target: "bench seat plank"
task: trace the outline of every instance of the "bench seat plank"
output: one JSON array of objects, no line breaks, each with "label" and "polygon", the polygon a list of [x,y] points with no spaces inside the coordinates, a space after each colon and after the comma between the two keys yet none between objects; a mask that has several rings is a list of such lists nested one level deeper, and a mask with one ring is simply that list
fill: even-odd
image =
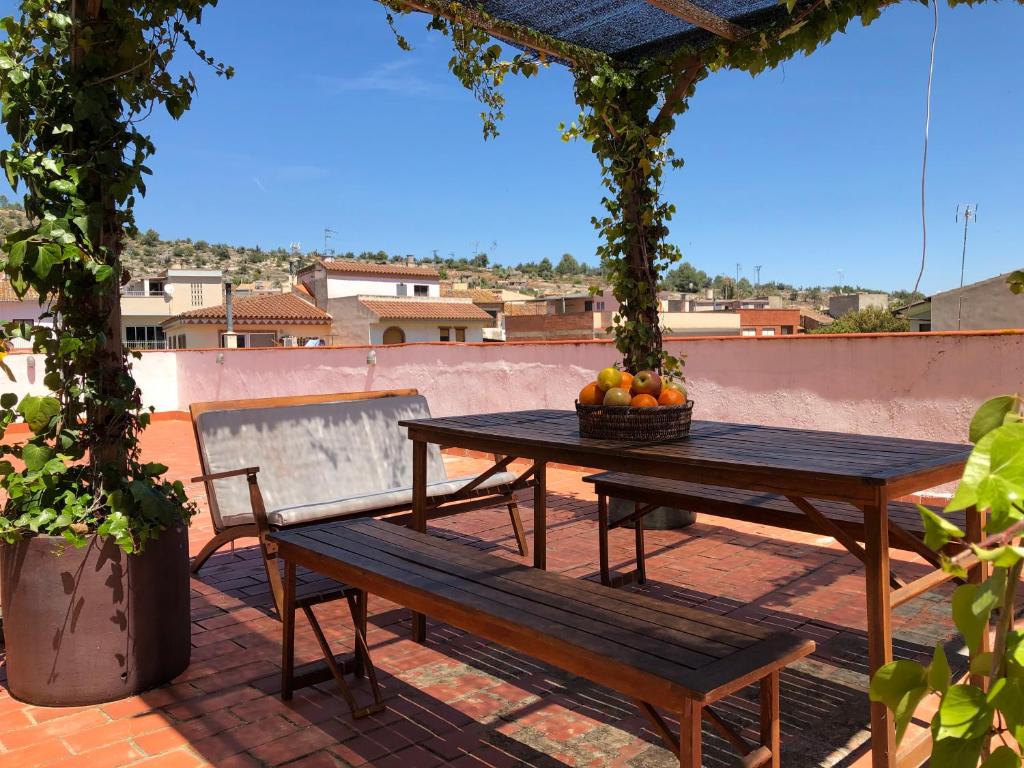
[{"label": "bench seat plank", "polygon": [[[608,472],[584,477],[585,482],[594,483],[597,493],[662,506],[675,506],[717,516],[810,533],[822,533],[812,521],[783,496],[703,484],[638,476],[627,473]],[[814,499],[812,503],[822,514],[860,542],[864,541],[863,511],[852,505],[840,502]],[[889,521],[922,539],[924,530],[916,505],[904,502],[890,502],[888,508]],[[945,515],[951,522],[962,528],[966,525],[966,512]],[[902,548],[900,540],[893,538],[890,546]]]},{"label": "bench seat plank", "polygon": [[[530,568],[378,520],[342,521],[272,534],[284,559],[309,567],[365,590],[644,701],[678,711],[688,701],[710,703],[813,651],[813,641],[628,593],[616,593],[594,584]],[[606,598],[604,607],[596,600],[595,588]]]}]

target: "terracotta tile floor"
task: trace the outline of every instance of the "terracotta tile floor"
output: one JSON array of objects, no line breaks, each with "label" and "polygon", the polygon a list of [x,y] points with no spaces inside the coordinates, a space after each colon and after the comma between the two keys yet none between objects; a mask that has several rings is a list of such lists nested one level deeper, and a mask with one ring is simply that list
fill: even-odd
[{"label": "terracotta tile floor", "polygon": [[[0,765],[12,768],[73,765],[100,768],[107,766],[372,766],[379,768],[547,766],[628,766],[634,768],[678,765],[630,703],[615,693],[443,625],[433,624],[425,647],[408,641],[408,612],[372,597],[369,642],[386,691],[387,712],[355,723],[330,685],[304,689],[287,705],[278,699],[279,624],[272,616],[255,547],[249,544],[215,556],[192,583],[192,665],[174,683],[134,698],[94,707],[49,710],[25,705],[7,695],[0,669]],[[813,637],[820,645],[816,655],[783,673],[783,766],[864,764],[867,715],[862,580],[859,563],[829,539],[726,521],[703,515],[687,531],[649,532],[648,594]],[[550,471],[549,567],[578,578],[595,578],[597,554],[595,503],[579,472]],[[898,655],[927,658],[936,639],[951,637],[947,603],[944,595],[930,595],[906,605],[896,617]],[[505,513],[496,509],[441,520],[432,532],[517,560]],[[159,421],[144,436],[146,456],[170,465],[172,477],[186,480],[199,471],[189,424]],[[352,639],[339,609],[322,612],[324,626],[339,648]],[[732,754],[712,733],[705,732],[705,765],[733,765]],[[190,488],[204,510],[190,531],[193,552],[212,534],[201,487]],[[732,718],[751,723],[754,691],[730,699],[723,708]],[[298,646],[299,662],[319,658],[311,635],[300,618]],[[613,562],[628,562],[631,532],[613,532]],[[897,572],[912,577],[922,566],[906,556],[895,564]],[[480,466],[471,459],[451,458],[452,472]],[[527,502],[523,516],[529,532],[532,520]]]}]

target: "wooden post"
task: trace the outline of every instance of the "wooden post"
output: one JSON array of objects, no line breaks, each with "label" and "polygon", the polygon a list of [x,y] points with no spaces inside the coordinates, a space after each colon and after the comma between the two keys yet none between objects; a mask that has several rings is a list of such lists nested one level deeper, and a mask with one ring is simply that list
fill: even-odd
[{"label": "wooden post", "polygon": [[[426,531],[427,511],[426,507],[427,463],[427,443],[419,440],[413,440],[413,506],[410,526],[415,530],[422,533]],[[424,643],[426,638],[426,624],[425,617],[422,613],[412,612],[412,638],[415,642]]]},{"label": "wooden post", "polygon": [[295,602],[296,574],[296,564],[291,561],[286,561],[283,599],[282,630],[282,663],[281,696],[283,700],[291,700],[293,691]]},{"label": "wooden post", "polygon": [[536,482],[534,489],[534,566],[539,569],[546,570],[546,527],[547,523],[546,512],[546,462],[537,459],[534,463],[534,477]]},{"label": "wooden post", "polygon": [[[966,510],[966,520],[965,531],[967,542],[978,543],[984,538],[985,512],[973,506]],[[991,573],[990,563],[980,560],[968,570],[968,583],[979,584],[988,579]],[[987,626],[983,633],[979,653],[991,652],[991,634]],[[977,674],[970,674],[969,683],[983,689],[985,688],[985,677]]]},{"label": "wooden post", "polygon": [[609,534],[608,525],[608,496],[599,493],[598,498],[599,547],[599,566],[601,577],[601,583],[606,586],[610,586],[609,559],[609,543],[608,538]]},{"label": "wooden post", "polygon": [[680,726],[679,759],[680,768],[701,768],[702,764],[701,731],[702,716],[701,705],[697,702],[688,700],[680,714]]},{"label": "wooden post", "polygon": [[642,585],[646,583],[645,545],[644,540],[644,526],[643,519],[644,515],[638,514],[640,506],[638,502],[634,502],[634,513],[636,517],[634,524],[636,564],[637,583]]},{"label": "wooden post", "polygon": [[767,768],[780,768],[781,764],[780,750],[781,746],[780,721],[780,674],[777,669],[760,681],[760,744],[771,751],[771,758]]},{"label": "wooden post", "polygon": [[[874,503],[865,505],[864,510],[866,560],[865,561],[869,674],[873,675],[878,669],[893,660],[890,596],[890,570],[888,532],[888,499],[886,491],[881,489]],[[884,703],[874,701],[871,705],[872,768],[891,768],[896,762],[895,728],[891,714]]]}]

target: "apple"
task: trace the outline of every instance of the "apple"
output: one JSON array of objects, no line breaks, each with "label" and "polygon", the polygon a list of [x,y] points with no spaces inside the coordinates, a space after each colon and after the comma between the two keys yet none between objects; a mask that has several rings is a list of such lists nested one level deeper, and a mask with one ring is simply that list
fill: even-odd
[{"label": "apple", "polygon": [[601,390],[606,392],[613,388],[619,387],[622,380],[622,372],[613,367],[609,367],[600,371],[597,377],[597,382],[598,386]]},{"label": "apple", "polygon": [[612,387],[606,392],[603,403],[606,406],[630,406],[632,398],[629,391],[620,387]]},{"label": "apple", "polygon": [[655,398],[659,397],[662,387],[661,377],[656,372],[648,370],[644,370],[639,372],[634,376],[631,391],[633,395],[647,394]]},{"label": "apple", "polygon": [[673,380],[671,381],[663,381],[662,387],[662,391],[669,390],[674,390],[682,394],[684,401],[689,397],[686,389],[682,382]]}]

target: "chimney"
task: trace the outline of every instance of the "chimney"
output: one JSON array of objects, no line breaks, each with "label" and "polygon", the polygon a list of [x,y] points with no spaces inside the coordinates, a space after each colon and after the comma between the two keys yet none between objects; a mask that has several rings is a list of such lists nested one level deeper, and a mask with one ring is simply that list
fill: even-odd
[{"label": "chimney", "polygon": [[226,331],[224,335],[224,347],[232,349],[237,348],[237,334],[234,333],[233,312],[233,286],[230,276],[224,282],[225,307],[226,315]]},{"label": "chimney", "polygon": [[415,256],[409,253],[406,257],[406,265],[410,267],[415,266]]}]

